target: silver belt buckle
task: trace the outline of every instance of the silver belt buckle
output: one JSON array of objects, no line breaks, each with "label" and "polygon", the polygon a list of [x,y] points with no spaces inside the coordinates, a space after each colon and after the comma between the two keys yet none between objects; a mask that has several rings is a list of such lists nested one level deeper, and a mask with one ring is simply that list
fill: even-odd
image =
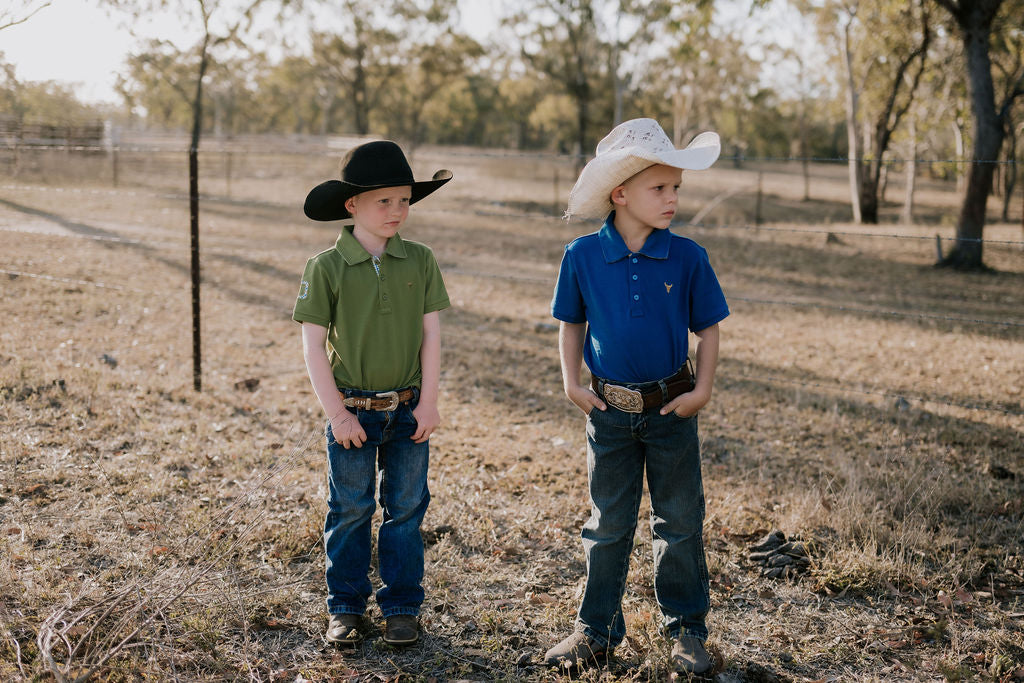
[{"label": "silver belt buckle", "polygon": [[343,404],[348,407],[352,407],[364,409],[370,409],[370,403],[371,399],[368,397],[345,397],[343,400]]},{"label": "silver belt buckle", "polygon": [[634,413],[641,413],[643,410],[643,399],[642,394],[638,391],[617,385],[605,384],[603,390],[605,400],[614,407],[625,412]]},{"label": "silver belt buckle", "polygon": [[375,397],[389,399],[391,403],[386,407],[379,410],[392,411],[396,410],[399,404],[399,396],[397,391],[390,391],[376,394]]}]

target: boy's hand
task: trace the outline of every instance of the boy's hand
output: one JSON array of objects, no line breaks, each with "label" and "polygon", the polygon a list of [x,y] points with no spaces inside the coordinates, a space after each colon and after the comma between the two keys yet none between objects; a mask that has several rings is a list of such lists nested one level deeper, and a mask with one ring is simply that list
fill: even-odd
[{"label": "boy's hand", "polygon": [[440,423],[440,417],[438,409],[436,405],[427,403],[421,400],[413,411],[413,415],[417,422],[417,428],[415,433],[411,437],[415,443],[425,443]]},{"label": "boy's hand", "polygon": [[584,412],[584,414],[589,414],[594,407],[602,411],[606,410],[606,405],[597,394],[593,392],[589,386],[583,385],[570,385],[565,387],[565,392],[568,398]]},{"label": "boy's hand", "polygon": [[345,410],[344,410],[330,420],[331,424],[332,433],[336,442],[341,445],[346,449],[352,447],[359,448],[366,442],[366,434],[355,415]]},{"label": "boy's hand", "polygon": [[693,391],[681,394],[663,406],[660,410],[660,414],[666,415],[670,412],[675,412],[678,417],[690,417],[694,415],[709,402],[711,396],[710,392],[698,386]]}]

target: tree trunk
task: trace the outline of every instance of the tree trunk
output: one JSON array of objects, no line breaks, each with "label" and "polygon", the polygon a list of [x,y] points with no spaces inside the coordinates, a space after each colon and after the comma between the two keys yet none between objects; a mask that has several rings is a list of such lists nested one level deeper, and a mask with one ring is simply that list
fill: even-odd
[{"label": "tree trunk", "polygon": [[320,123],[320,135],[325,136],[330,133],[332,129],[331,120],[331,112],[334,106],[335,95],[332,88],[325,88],[320,99],[321,116]]},{"label": "tree trunk", "polygon": [[689,127],[689,114],[691,107],[691,100],[683,90],[683,86],[678,86],[672,95],[673,129],[673,141],[676,147],[683,147],[683,137]]},{"label": "tree trunk", "polygon": [[589,146],[587,145],[586,134],[588,122],[588,108],[589,100],[588,89],[584,83],[579,88],[576,95],[577,113],[577,145],[576,168],[577,175],[581,172],[585,163],[585,159],[589,152]]},{"label": "tree trunk", "polygon": [[957,226],[956,243],[952,251],[941,260],[939,265],[965,270],[984,270],[983,257],[983,235],[987,200],[992,188],[994,164],[998,157],[1004,133],[996,108],[989,50],[989,37],[991,29],[991,17],[986,18],[983,10],[971,10],[965,17],[965,23],[961,25],[966,56],[975,142],[972,154],[972,163],[968,173],[967,186]]},{"label": "tree trunk", "polygon": [[852,63],[852,55],[849,43],[850,19],[840,33],[841,44],[846,74],[846,121],[848,144],[848,162],[851,205],[854,223],[862,223],[862,217],[860,200],[861,176],[861,167],[859,159],[860,147],[858,140],[857,118],[858,100],[853,74]]},{"label": "tree trunk", "polygon": [[369,102],[367,76],[364,63],[365,55],[365,47],[360,44],[357,55],[357,63],[352,83],[353,106],[356,131],[361,136],[366,136],[369,131]]},{"label": "tree trunk", "polygon": [[625,79],[620,76],[620,53],[621,47],[619,35],[619,26],[621,21],[622,7],[620,2],[617,10],[614,41],[611,48],[609,69],[613,80],[614,93],[613,126],[616,126],[623,121],[623,102],[626,85]]},{"label": "tree trunk", "polygon": [[879,192],[881,163],[876,159],[869,163],[857,165],[862,171],[860,175],[859,199],[861,218],[859,222],[865,224],[877,224],[879,220],[878,216],[879,204],[878,198]]},{"label": "tree trunk", "polygon": [[1001,217],[1004,222],[1009,222],[1010,218],[1010,207],[1012,200],[1017,178],[1016,157],[1016,133],[1012,125],[1007,125],[1007,149],[1004,156],[1007,163],[1004,164],[1003,183],[1003,204]]},{"label": "tree trunk", "polygon": [[802,156],[803,193],[802,201],[806,202],[810,200],[810,184],[809,161],[805,152]]},{"label": "tree trunk", "polygon": [[[960,124],[955,120],[951,125],[954,138],[955,159],[962,160],[966,157],[966,147],[962,130]],[[954,169],[954,174],[957,194],[962,198],[966,185],[967,171],[961,163],[957,163]]]},{"label": "tree trunk", "polygon": [[914,193],[915,193],[917,170],[917,137],[916,116],[912,115],[909,121],[909,130],[908,155],[905,168],[905,195],[900,217],[902,223],[910,225],[913,221]]}]

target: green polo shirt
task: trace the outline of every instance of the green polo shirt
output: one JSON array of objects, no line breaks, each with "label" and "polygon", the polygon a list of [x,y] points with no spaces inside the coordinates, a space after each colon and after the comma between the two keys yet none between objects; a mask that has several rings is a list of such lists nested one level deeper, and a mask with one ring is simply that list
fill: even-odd
[{"label": "green polo shirt", "polygon": [[328,328],[327,349],[337,385],[341,388],[385,391],[421,385],[420,351],[423,338],[423,315],[446,308],[450,303],[441,273],[431,250],[423,244],[404,240],[397,234],[389,240],[376,269],[372,257],[353,235],[351,226],[345,226],[335,246],[307,260],[292,318],[298,322],[309,322]]}]

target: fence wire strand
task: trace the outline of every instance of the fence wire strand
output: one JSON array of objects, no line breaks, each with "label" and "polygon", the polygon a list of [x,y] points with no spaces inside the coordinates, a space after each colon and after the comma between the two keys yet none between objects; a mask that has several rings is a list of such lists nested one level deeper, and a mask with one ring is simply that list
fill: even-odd
[{"label": "fence wire strand", "polygon": [[[47,151],[101,153],[131,153],[188,154],[188,143],[158,148],[140,145],[13,144],[6,142],[0,146],[0,151]],[[571,153],[556,153],[539,151],[497,151],[444,149],[443,156],[450,157],[500,159],[530,158],[556,160],[574,163],[592,158],[593,154]],[[876,163],[876,157],[820,156],[766,156],[720,155],[717,161],[739,163],[806,163],[840,164],[847,163]],[[972,164],[1017,165],[1017,159],[972,159],[951,157],[939,159],[917,158],[910,159],[886,156],[881,159],[882,164],[911,163],[925,165],[943,164],[964,165]],[[204,155],[266,155],[307,157],[312,153],[308,150],[278,149],[263,151],[249,148],[241,149],[232,149],[221,146],[201,150]],[[318,146],[326,155],[344,149],[334,150]],[[416,150],[431,156],[432,150]]]},{"label": "fence wire strand", "polygon": [[[745,223],[714,224],[701,221],[674,221],[673,227],[713,232],[731,230],[749,233],[781,233],[849,238],[891,239],[907,241],[941,241],[976,242],[991,246],[1024,247],[1024,240],[1000,240],[844,230],[786,227]],[[901,310],[891,310],[817,302],[730,295],[729,300],[757,306],[787,306],[882,318],[926,320],[965,325],[994,326],[1010,329],[1024,328],[1024,321],[998,320]],[[0,184],[0,190],[19,192],[40,191],[63,193],[152,198],[186,202],[190,196],[184,192],[118,188],[54,187],[21,183]],[[185,239],[179,241],[29,230],[13,226],[0,226],[0,231],[42,237],[71,237],[105,244],[166,249],[185,249]],[[86,286],[153,296],[166,294],[98,280],[72,278],[12,268],[0,268],[0,272],[12,280],[23,277],[61,285]],[[70,145],[18,146],[19,151],[40,151],[168,154],[184,154],[187,149],[155,148],[140,146],[71,146]],[[460,158],[536,159],[575,162],[585,156],[539,152],[505,152],[445,150],[443,155]],[[728,374],[732,378],[783,383],[825,390],[874,395],[896,400],[907,400],[906,395],[776,377],[751,377],[740,374]],[[750,156],[735,155],[719,157],[721,161],[747,164],[809,162],[824,164],[868,161],[846,157]],[[552,285],[555,278],[496,272],[482,272],[454,265],[445,269],[453,275]],[[565,219],[555,214],[509,210],[474,210],[462,212],[485,217],[565,223]],[[1016,166],[1016,160],[932,159],[911,159],[887,158],[882,163],[953,164],[991,163]],[[916,396],[913,400],[965,409],[984,410],[1018,416],[1022,412],[999,407]],[[262,200],[245,201],[212,194],[201,194],[201,201],[239,201],[277,207],[285,203]],[[204,254],[229,255],[236,253],[230,241],[218,240],[219,246],[205,245]],[[204,151],[208,155],[261,155],[261,151],[216,149]],[[244,249],[280,250],[282,245],[244,240]],[[310,156],[310,151],[272,150],[264,154]],[[442,209],[418,208],[417,213],[442,215],[450,212]],[[269,373],[267,377],[298,372],[300,367]],[[263,304],[264,308],[282,311],[286,308]],[[744,191],[748,194],[759,190],[754,186]],[[431,150],[422,150],[423,156],[432,156]],[[334,150],[325,150],[323,154],[334,154]],[[0,150],[15,148],[9,145]]]}]

